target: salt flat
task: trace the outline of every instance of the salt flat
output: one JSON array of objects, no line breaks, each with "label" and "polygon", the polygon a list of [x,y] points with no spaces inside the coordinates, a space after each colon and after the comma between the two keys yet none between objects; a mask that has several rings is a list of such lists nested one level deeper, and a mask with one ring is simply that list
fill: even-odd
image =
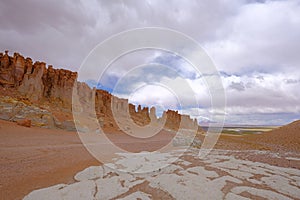
[{"label": "salt flat", "polygon": [[[167,153],[154,152],[126,153],[118,154],[114,161],[101,166],[92,166],[76,174],[74,178],[77,182],[70,184],[60,184],[50,187],[33,191],[24,198],[25,200],[46,199],[255,199],[259,198],[276,199],[296,199],[300,197],[300,170],[292,168],[274,166],[266,163],[250,161],[241,158],[241,154],[248,155],[264,154],[264,156],[277,156],[269,152],[257,151],[239,151],[239,156],[237,156],[235,151],[214,150],[204,158],[200,159],[196,150],[189,150],[182,155],[182,151],[174,151]],[[289,159],[294,158],[290,155]]]}]

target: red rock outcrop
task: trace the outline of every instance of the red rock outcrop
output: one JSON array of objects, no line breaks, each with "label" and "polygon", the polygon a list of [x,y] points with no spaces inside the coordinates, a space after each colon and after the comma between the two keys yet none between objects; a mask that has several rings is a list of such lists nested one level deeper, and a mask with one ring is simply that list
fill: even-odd
[{"label": "red rock outcrop", "polygon": [[181,120],[181,115],[177,112],[179,111],[168,110],[167,111],[163,113],[162,119],[163,119],[167,120],[165,122],[165,128],[177,131],[179,129]]},{"label": "red rock outcrop", "polygon": [[43,75],[46,70],[46,64],[42,62],[35,62],[31,69],[30,67],[29,67],[24,75],[20,85],[19,86],[15,86],[18,91],[25,97],[28,98],[34,102],[40,101],[43,97],[43,92],[45,87],[42,80]]},{"label": "red rock outcrop", "polygon": [[23,56],[21,56],[17,53],[15,53],[13,57],[8,56],[8,51],[5,51],[5,54],[1,53],[0,56],[0,63],[1,61],[0,68],[0,84],[5,87],[12,87],[19,86],[21,81],[22,81],[25,70],[25,63],[26,61]]},{"label": "red rock outcrop", "polygon": [[72,72],[68,70],[60,69],[54,69],[51,65],[47,68],[45,62],[36,62],[32,65],[32,60],[29,58],[25,58],[18,53],[14,53],[13,58],[9,56],[7,50],[4,55],[0,53],[0,85],[3,87],[16,89],[21,95],[29,99],[34,102],[46,100],[47,101],[56,101],[61,103],[65,107],[71,108],[72,98],[71,99],[73,86],[77,78],[77,72]]},{"label": "red rock outcrop", "polygon": [[[140,105],[136,109],[135,105],[129,104],[127,99],[123,99],[116,97],[104,90],[92,89],[86,84],[77,81],[77,72],[61,69],[55,69],[50,65],[46,68],[46,63],[37,61],[33,64],[31,58],[25,58],[16,52],[12,57],[8,55],[8,50],[4,54],[0,52],[0,91],[4,91],[9,88],[19,95],[19,98],[23,98],[27,99],[32,103],[40,105],[44,105],[55,110],[55,114],[64,109],[65,114],[71,116],[72,106],[72,97],[74,86],[77,92],[78,100],[85,110],[89,110],[90,116],[94,113],[102,126],[117,129],[116,116],[123,118],[130,116],[135,123],[140,126],[148,125],[152,121],[159,123],[165,123],[164,127],[173,130],[178,130],[178,128],[193,128],[198,126],[196,120],[192,120],[188,115],[182,115],[175,111],[169,110],[163,113],[162,119],[157,119],[155,112],[155,108],[151,108],[149,113],[149,107],[142,108]],[[93,105],[89,102],[91,99],[95,101]],[[63,121],[73,121],[68,118]],[[57,122],[59,124],[63,127],[63,123]],[[6,93],[1,95],[7,95],[7,91]]]},{"label": "red rock outcrop", "polygon": [[21,120],[17,120],[16,123],[21,126],[27,127],[31,127],[31,120],[27,119],[23,119]]},{"label": "red rock outcrop", "polygon": [[141,106],[138,106],[138,108],[136,112],[135,105],[131,104],[129,104],[127,99],[123,99],[116,97],[112,95],[106,91],[97,89],[95,93],[95,107],[96,113],[99,119],[101,120],[105,127],[117,127],[117,125],[114,119],[120,118],[122,117],[126,117],[129,115],[136,124],[142,126],[146,125],[150,123],[149,110],[147,107],[141,108]]},{"label": "red rock outcrop", "polygon": [[141,105],[138,105],[137,110],[133,104],[130,104],[129,107],[130,108],[129,112],[131,116],[131,117],[138,125],[142,126],[146,125],[150,123],[149,108],[147,107],[143,107],[142,109]]},{"label": "red rock outcrop", "polygon": [[73,87],[76,80],[77,82],[77,72],[72,72],[68,70],[60,69],[54,69],[50,64],[48,68],[43,74],[42,79],[44,87],[43,94],[43,96],[51,101],[59,101],[65,107],[69,107],[70,109],[72,102],[72,98]]}]

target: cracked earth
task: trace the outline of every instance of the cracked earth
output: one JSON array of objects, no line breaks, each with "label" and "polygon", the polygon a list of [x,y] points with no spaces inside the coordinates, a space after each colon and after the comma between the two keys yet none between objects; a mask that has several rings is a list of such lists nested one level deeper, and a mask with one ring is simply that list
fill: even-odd
[{"label": "cracked earth", "polygon": [[[274,166],[266,163],[253,161],[242,158],[254,156],[274,157],[280,159],[282,155],[261,151],[246,151],[214,150],[204,158],[200,159],[196,150],[190,150],[186,152],[181,156],[182,152],[178,150],[168,153],[151,152],[132,153],[128,154],[124,153],[118,155],[114,162],[99,166],[92,166],[76,174],[74,178],[77,182],[70,184],[59,184],[46,188],[33,191],[23,198],[26,200],[45,199],[122,199],[213,199],[299,199],[300,195],[300,170],[294,168]],[[287,158],[299,162],[299,157],[295,154],[293,155],[283,155]]]}]

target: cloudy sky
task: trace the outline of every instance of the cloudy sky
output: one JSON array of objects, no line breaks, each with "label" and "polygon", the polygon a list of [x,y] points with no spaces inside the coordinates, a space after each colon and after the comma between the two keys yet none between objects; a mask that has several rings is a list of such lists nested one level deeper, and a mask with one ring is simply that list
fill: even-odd
[{"label": "cloudy sky", "polygon": [[[184,1],[178,0],[163,1],[159,0],[115,0],[111,1],[105,0],[100,1],[28,0],[21,1],[13,0],[0,0],[0,43],[1,51],[8,50],[12,53],[16,51],[35,60],[44,61],[56,68],[65,68],[77,71],[84,60],[95,47],[104,40],[113,35],[129,29],[147,27],[164,27],[184,33],[198,42],[213,61],[221,77],[227,98],[226,115],[226,124],[284,124],[300,118],[300,5],[300,0],[272,1],[256,0],[209,0],[205,1],[195,0]],[[173,54],[156,50],[142,50],[122,57],[114,62],[101,80],[101,87],[111,90],[119,83],[114,93],[122,97],[126,97],[132,102],[147,105],[155,105],[161,109],[173,108],[197,118],[201,121],[209,121],[211,112],[209,91],[202,79],[185,60]],[[182,78],[189,83],[194,92],[183,92],[177,96],[173,94],[165,85],[181,85]],[[188,104],[178,105],[178,98],[183,99]],[[198,104],[190,100],[190,96],[196,97]],[[155,84],[149,85],[149,80],[155,80]],[[132,68],[141,64],[142,68]],[[129,88],[140,88],[133,91]],[[93,80],[88,80],[91,85]]]}]

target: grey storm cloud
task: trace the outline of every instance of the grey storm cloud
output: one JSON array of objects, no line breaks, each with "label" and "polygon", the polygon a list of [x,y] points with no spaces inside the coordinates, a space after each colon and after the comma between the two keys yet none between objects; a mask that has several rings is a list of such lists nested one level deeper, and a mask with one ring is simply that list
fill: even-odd
[{"label": "grey storm cloud", "polygon": [[0,37],[3,38],[0,42],[2,50],[18,51],[39,60],[43,60],[57,67],[63,67],[77,69],[83,60],[96,45],[111,35],[128,29],[149,26],[166,27],[180,31],[192,37],[205,47],[208,52],[216,62],[221,70],[229,72],[246,72],[250,70],[265,70],[270,71],[278,69],[297,69],[300,62],[297,51],[300,47],[298,37],[300,33],[299,7],[299,1],[294,0],[286,1],[225,1],[221,0],[203,1],[191,0],[187,2],[178,0],[163,1],[157,0],[141,1],[137,0],[91,1],[46,0],[42,1],[34,0],[27,0],[21,1],[11,0],[0,2]]},{"label": "grey storm cloud", "polygon": [[68,32],[75,29],[77,31],[72,34],[79,34],[83,32],[84,27],[96,25],[96,19],[94,19],[90,16],[86,14],[84,9],[80,5],[80,1],[57,1],[59,0],[49,1],[27,0],[23,1],[11,0],[9,1],[0,1],[1,19],[1,28],[3,29],[10,30],[24,34],[34,34],[44,30],[44,28],[51,27],[56,30],[60,32]]},{"label": "grey storm cloud", "polygon": [[244,91],[245,90],[245,86],[244,86],[243,82],[232,82],[230,86],[229,87],[229,88],[239,91]]},{"label": "grey storm cloud", "polygon": [[[12,0],[1,0],[0,5],[0,43],[1,51],[8,50],[12,53],[16,51],[35,60],[45,61],[57,68],[65,68],[77,71],[84,59],[94,47],[107,38],[122,31],[134,28],[147,27],[164,27],[180,31],[195,39],[203,47],[214,62],[223,77],[227,95],[228,107],[232,112],[232,119],[239,120],[243,117],[236,117],[234,113],[248,112],[246,107],[253,107],[258,106],[257,111],[260,115],[245,116],[245,119],[261,118],[263,112],[271,112],[282,113],[286,110],[293,112],[292,117],[287,117],[288,113],[277,115],[280,119],[273,120],[283,123],[300,115],[300,98],[299,94],[300,60],[299,54],[300,48],[300,0],[279,1],[263,0],[215,0],[207,1],[191,0],[187,1],[177,0],[162,1],[158,0],[112,0],[92,0],[88,1],[78,0],[71,1],[67,0],[26,0],[22,1]],[[113,71],[110,77],[106,77],[109,84],[117,80],[126,69]],[[159,55],[150,59],[158,59],[164,64],[178,63],[178,60]],[[179,62],[181,72],[187,72],[188,79],[195,79],[187,68]],[[149,58],[141,53],[138,64],[149,63]],[[154,79],[155,71],[142,71],[148,74],[147,79]],[[174,76],[168,72],[161,72],[161,76]],[[124,59],[129,67],[132,61]],[[268,110],[264,111],[263,106],[269,106]],[[131,80],[141,81],[140,77]],[[190,80],[196,84],[198,80]]]},{"label": "grey storm cloud", "polygon": [[218,34],[216,30],[224,23],[224,19],[228,18],[236,12],[236,5],[239,5],[238,1],[230,3],[217,0],[203,2],[192,0],[187,3],[183,1],[174,0],[166,1],[151,0],[147,1],[129,0],[124,1],[120,0],[108,1],[104,0],[100,1],[90,1],[46,0],[42,1],[34,0],[26,0],[22,1],[12,0],[10,1],[0,1],[0,35],[1,39],[0,43],[2,50],[7,49],[11,51],[18,51],[23,54],[34,57],[34,59],[43,60],[56,66],[77,69],[83,60],[96,45],[108,37],[112,35],[128,29],[149,26],[157,26],[170,28],[181,31],[199,40],[204,41],[212,39]]},{"label": "grey storm cloud", "polygon": [[296,84],[300,83],[300,79],[285,79],[284,81],[288,84]]}]

